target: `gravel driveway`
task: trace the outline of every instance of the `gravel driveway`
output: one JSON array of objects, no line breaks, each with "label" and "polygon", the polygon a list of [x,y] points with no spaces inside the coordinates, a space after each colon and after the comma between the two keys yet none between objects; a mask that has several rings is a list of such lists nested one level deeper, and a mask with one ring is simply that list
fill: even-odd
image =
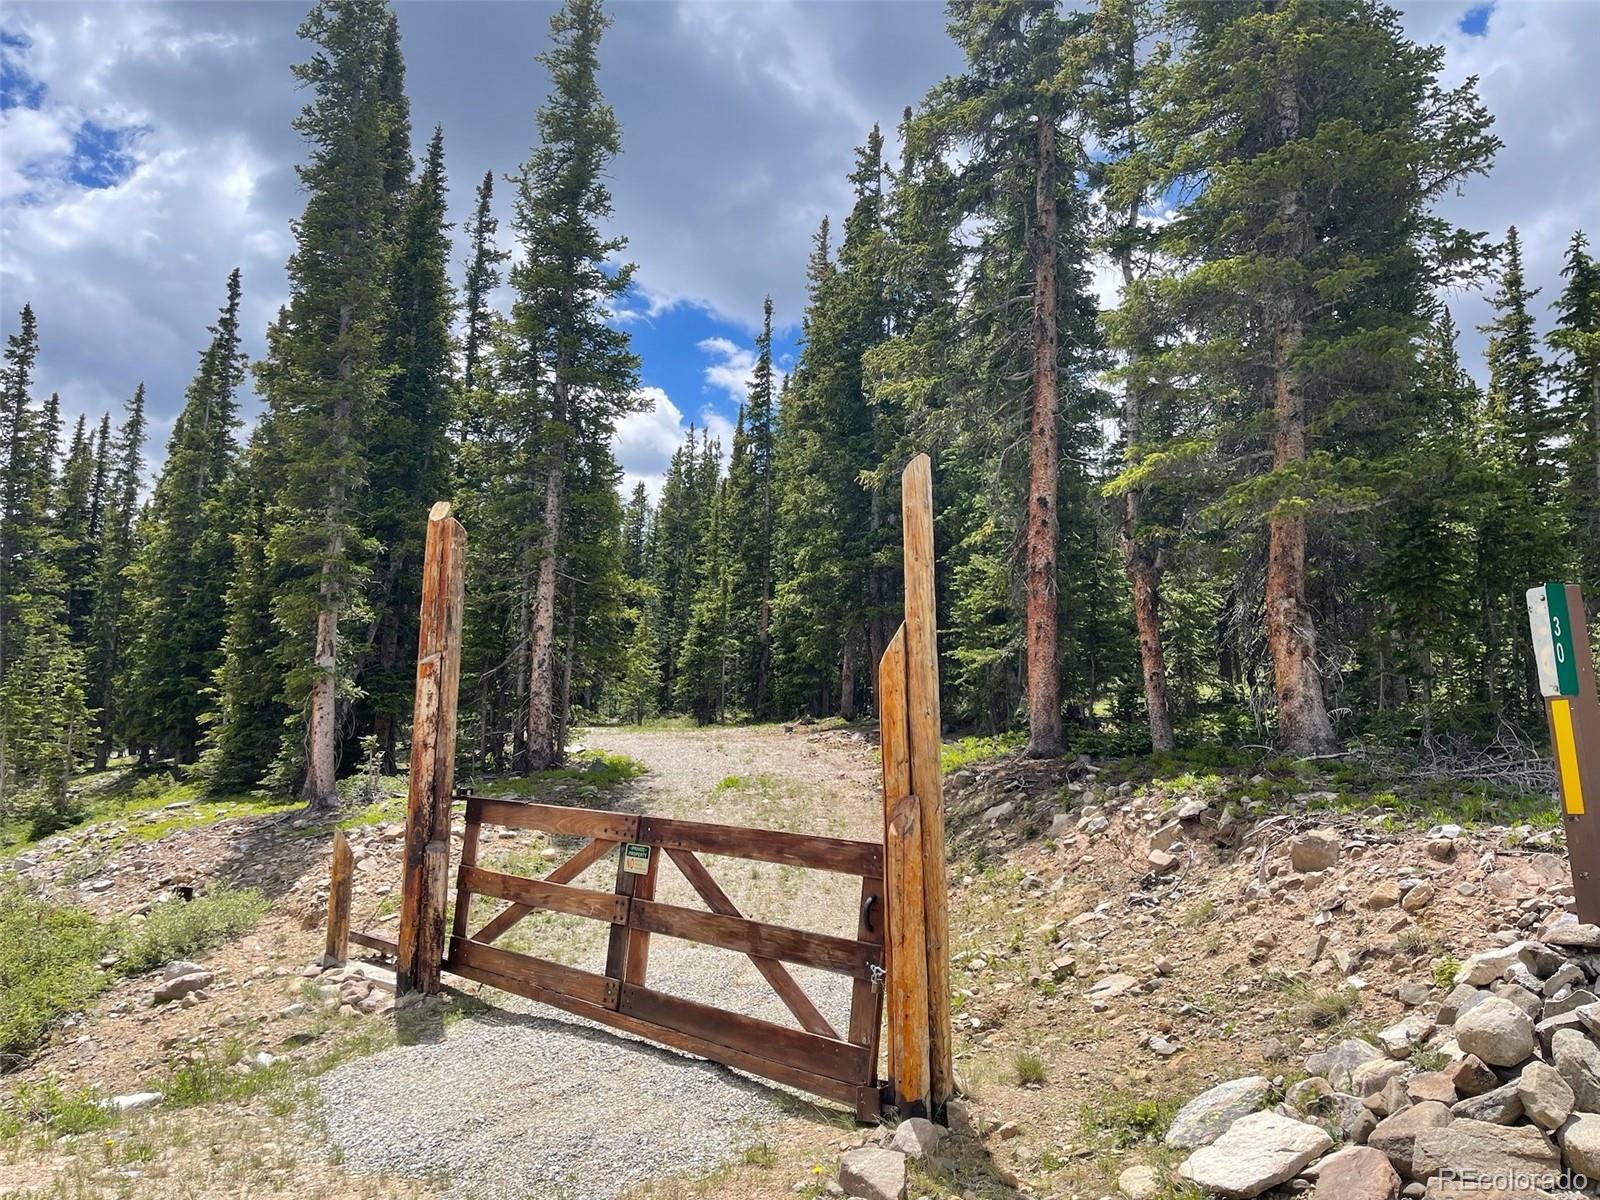
[{"label": "gravel driveway", "polygon": [[[327,1132],[349,1172],[390,1172],[448,1182],[448,1195],[475,1200],[609,1200],[651,1178],[709,1172],[763,1139],[763,1129],[793,1114],[783,1089],[497,991],[483,992],[496,1011],[455,1022],[437,1042],[408,1045],[350,1062],[319,1080]],[[874,839],[878,836],[877,767],[871,747],[849,733],[806,734],[770,727],[687,732],[589,731],[587,745],[639,758],[650,770],[631,786],[620,807],[668,815]],[[851,877],[706,857],[706,865],[747,916],[853,936],[858,881]],[[652,941],[648,983],[656,989],[792,1025],[794,1020],[744,956],[659,936]],[[848,1020],[849,980],[795,967],[794,976],[837,1029]],[[562,957],[593,969],[605,926],[582,921]],[[701,905],[675,870],[662,869],[657,897],[675,903]],[[610,888],[599,873],[578,882]]]}]

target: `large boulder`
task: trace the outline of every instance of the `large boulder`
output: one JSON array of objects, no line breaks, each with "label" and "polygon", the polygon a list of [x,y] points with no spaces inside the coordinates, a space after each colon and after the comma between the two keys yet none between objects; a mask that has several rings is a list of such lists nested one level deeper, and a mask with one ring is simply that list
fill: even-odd
[{"label": "large boulder", "polygon": [[905,1155],[896,1151],[868,1146],[846,1153],[840,1163],[838,1181],[845,1195],[863,1200],[905,1200],[907,1184]]},{"label": "large boulder", "polygon": [[1318,1163],[1316,1196],[1334,1200],[1397,1200],[1403,1183],[1384,1153],[1371,1147],[1346,1147]]},{"label": "large boulder", "polygon": [[156,987],[152,997],[156,1003],[165,1003],[179,999],[208,987],[213,981],[213,974],[205,970],[199,970],[165,979]]},{"label": "large boulder", "polygon": [[1322,1128],[1264,1110],[1241,1118],[1211,1145],[1200,1148],[1180,1165],[1179,1174],[1204,1190],[1232,1200],[1248,1200],[1292,1178],[1332,1147],[1332,1140]]},{"label": "large boulder", "polygon": [[1518,1065],[1533,1055],[1535,1047],[1534,1022],[1527,1012],[1511,1001],[1498,996],[1491,996],[1461,1015],[1455,1025],[1456,1039],[1462,1051],[1474,1055],[1491,1066],[1509,1067]]},{"label": "large boulder", "polygon": [[1571,1114],[1575,1103],[1575,1093],[1557,1069],[1544,1063],[1532,1062],[1525,1067],[1516,1083],[1524,1112],[1536,1124],[1548,1131],[1559,1129]]},{"label": "large boulder", "polygon": [[1458,1179],[1468,1173],[1499,1178],[1516,1175],[1550,1177],[1559,1172],[1561,1155],[1545,1134],[1532,1126],[1504,1126],[1469,1120],[1456,1120],[1447,1126],[1423,1131],[1415,1139],[1412,1173],[1416,1179],[1427,1179],[1447,1169]]},{"label": "large boulder", "polygon": [[1271,1081],[1261,1076],[1249,1076],[1218,1085],[1194,1097],[1180,1109],[1171,1122],[1165,1138],[1167,1144],[1179,1149],[1192,1150],[1211,1144],[1224,1134],[1235,1121],[1262,1108],[1272,1093]]},{"label": "large boulder", "polygon": [[1398,1173],[1409,1177],[1415,1140],[1423,1131],[1448,1125],[1452,1119],[1450,1110],[1439,1102],[1422,1102],[1400,1111],[1382,1120],[1368,1137],[1368,1145],[1386,1154]]},{"label": "large boulder", "polygon": [[1551,1042],[1551,1053],[1553,1064],[1574,1092],[1576,1109],[1585,1112],[1600,1112],[1600,1049],[1584,1034],[1576,1029],[1565,1028],[1556,1030]]},{"label": "large boulder", "polygon": [[1309,1074],[1324,1077],[1335,1087],[1347,1086],[1349,1079],[1359,1066],[1375,1060],[1386,1060],[1387,1056],[1381,1049],[1362,1039],[1348,1038],[1322,1051],[1311,1054],[1305,1062]]},{"label": "large boulder", "polygon": [[1600,1115],[1577,1112],[1560,1132],[1558,1137],[1568,1169],[1587,1177],[1592,1181],[1600,1181]]},{"label": "large boulder", "polygon": [[1500,1125],[1513,1125],[1524,1116],[1522,1095],[1516,1082],[1511,1082],[1477,1096],[1461,1100],[1451,1107],[1452,1116],[1459,1119],[1469,1119]]},{"label": "large boulder", "polygon": [[1303,873],[1317,872],[1330,869],[1336,865],[1340,854],[1341,840],[1336,832],[1324,829],[1314,829],[1292,838],[1290,842],[1290,859],[1294,870]]},{"label": "large boulder", "polygon": [[936,1153],[944,1133],[944,1128],[924,1118],[913,1117],[899,1124],[889,1144],[890,1148],[915,1158],[929,1157]]}]

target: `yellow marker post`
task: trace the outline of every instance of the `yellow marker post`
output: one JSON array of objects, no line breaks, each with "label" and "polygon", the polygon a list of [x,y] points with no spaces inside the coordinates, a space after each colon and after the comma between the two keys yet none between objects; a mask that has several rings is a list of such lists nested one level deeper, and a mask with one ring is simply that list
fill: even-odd
[{"label": "yellow marker post", "polygon": [[1570,699],[1560,698],[1549,701],[1549,714],[1556,751],[1558,770],[1565,813],[1581,816],[1584,812],[1582,781],[1576,747],[1576,740]]}]

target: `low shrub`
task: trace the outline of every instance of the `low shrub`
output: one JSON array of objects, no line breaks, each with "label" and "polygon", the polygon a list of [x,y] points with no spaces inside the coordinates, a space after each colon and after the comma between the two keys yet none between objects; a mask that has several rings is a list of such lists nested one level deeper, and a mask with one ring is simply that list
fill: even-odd
[{"label": "low shrub", "polygon": [[141,925],[130,930],[122,946],[119,969],[128,975],[154,969],[174,960],[187,958],[212,948],[249,930],[268,908],[267,900],[255,889],[223,889],[206,893],[188,901],[172,900],[153,907]]},{"label": "low shrub", "polygon": [[14,880],[0,880],[0,1071],[16,1067],[39,1046],[53,1024],[70,1013],[84,1008],[111,980],[98,965],[111,940],[111,931],[82,908],[52,905],[31,896]]}]

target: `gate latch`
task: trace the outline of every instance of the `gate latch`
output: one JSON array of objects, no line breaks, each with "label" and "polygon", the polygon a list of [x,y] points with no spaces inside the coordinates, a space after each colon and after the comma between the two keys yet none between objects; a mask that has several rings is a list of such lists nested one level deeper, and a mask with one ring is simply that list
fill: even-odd
[{"label": "gate latch", "polygon": [[874,991],[878,992],[882,990],[886,977],[886,969],[879,964],[873,963],[868,965],[870,981]]}]

